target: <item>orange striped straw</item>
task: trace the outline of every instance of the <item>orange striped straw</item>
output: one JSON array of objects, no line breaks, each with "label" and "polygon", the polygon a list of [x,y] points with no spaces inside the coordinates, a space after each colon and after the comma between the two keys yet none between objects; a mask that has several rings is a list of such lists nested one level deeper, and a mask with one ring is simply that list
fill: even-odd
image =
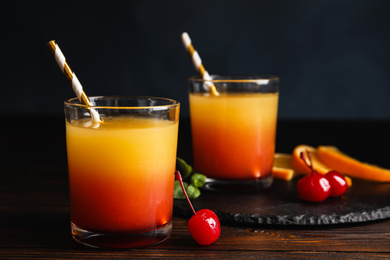
[{"label": "orange striped straw", "polygon": [[[89,99],[83,90],[82,86],[75,74],[71,69],[66,61],[66,60],[62,52],[57,43],[53,40],[47,44],[61,70],[64,74],[68,80],[72,87],[76,95],[80,102],[86,105],[91,106],[90,100]],[[100,117],[97,111],[92,109],[88,109],[94,122],[101,122]]]},{"label": "orange striped straw", "polygon": [[198,53],[194,48],[192,44],[191,40],[188,34],[189,33],[184,32],[181,36],[184,45],[191,57],[195,67],[205,82],[205,83],[209,88],[212,95],[218,96],[219,94],[215,86],[211,81],[212,81],[212,79],[209,74],[205,69],[202,63],[202,61]]}]

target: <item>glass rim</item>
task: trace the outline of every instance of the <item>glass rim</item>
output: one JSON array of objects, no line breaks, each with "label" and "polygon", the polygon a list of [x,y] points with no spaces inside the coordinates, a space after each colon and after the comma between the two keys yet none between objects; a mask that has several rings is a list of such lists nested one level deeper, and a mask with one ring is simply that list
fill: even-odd
[{"label": "glass rim", "polygon": [[156,105],[144,106],[146,105],[138,106],[114,106],[94,105],[90,105],[79,103],[73,103],[71,102],[76,101],[80,102],[78,98],[76,97],[71,98],[64,101],[65,106],[66,105],[89,109],[91,108],[96,109],[131,109],[152,109],[154,108],[159,109],[157,108],[163,109],[161,108],[178,107],[180,104],[180,102],[169,98],[158,97],[146,96],[132,96],[128,95],[118,96],[112,95],[114,96],[90,96],[87,98],[92,99],[99,99],[97,98],[106,99],[115,99],[113,98],[122,99],[147,99],[164,100],[170,102],[169,104],[163,105]]},{"label": "glass rim", "polygon": [[255,83],[260,81],[260,82],[264,84],[264,81],[279,81],[279,77],[272,75],[249,74],[248,74],[213,74],[209,76],[213,79],[207,80],[203,79],[200,75],[196,75],[192,76],[188,79],[189,81],[204,82],[216,82],[214,83],[221,82],[230,82],[235,83],[242,82]]}]

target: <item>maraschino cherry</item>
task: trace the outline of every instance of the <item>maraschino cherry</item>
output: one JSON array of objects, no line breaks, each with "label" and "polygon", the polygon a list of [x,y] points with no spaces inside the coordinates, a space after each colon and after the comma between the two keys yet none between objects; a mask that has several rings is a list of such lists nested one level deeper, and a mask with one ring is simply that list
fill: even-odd
[{"label": "maraschino cherry", "polygon": [[310,152],[307,152],[310,165],[307,163],[304,152],[300,152],[300,157],[311,170],[311,174],[304,177],[299,180],[297,186],[297,190],[299,195],[303,200],[313,202],[319,202],[323,201],[328,198],[331,193],[331,186],[327,178],[320,174],[316,172],[313,168],[313,164],[311,158]]},{"label": "maraschino cherry", "polygon": [[212,211],[208,209],[203,209],[196,212],[191,203],[185,190],[180,172],[176,170],[175,173],[176,178],[179,182],[181,186],[185,196],[192,210],[194,215],[190,219],[188,223],[188,228],[191,235],[195,240],[195,241],[201,245],[209,245],[215,242],[219,238],[221,230],[220,223],[218,218],[216,214]]},{"label": "maraschino cherry", "polygon": [[342,195],[347,191],[348,187],[347,181],[346,180],[344,176],[340,173],[336,171],[332,170],[325,174],[325,177],[329,182],[331,186],[331,190],[330,197],[338,197]]}]

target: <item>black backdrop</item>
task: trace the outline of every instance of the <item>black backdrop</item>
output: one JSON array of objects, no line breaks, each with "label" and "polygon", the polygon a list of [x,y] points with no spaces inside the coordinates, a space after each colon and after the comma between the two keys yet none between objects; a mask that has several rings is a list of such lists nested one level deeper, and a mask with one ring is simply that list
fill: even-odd
[{"label": "black backdrop", "polygon": [[71,88],[60,71],[46,45],[51,40],[56,40],[88,95],[147,95],[168,97],[182,101],[182,116],[188,117],[187,78],[196,73],[191,61],[181,44],[180,34],[187,30],[209,73],[241,73],[274,74],[281,78],[280,94],[279,119],[390,119],[390,1],[384,0],[255,0],[220,0],[176,1],[146,0],[128,1],[54,1],[48,2],[26,1],[2,1],[0,13],[1,31],[1,72],[0,113],[20,113],[63,114],[63,100],[74,96]]}]

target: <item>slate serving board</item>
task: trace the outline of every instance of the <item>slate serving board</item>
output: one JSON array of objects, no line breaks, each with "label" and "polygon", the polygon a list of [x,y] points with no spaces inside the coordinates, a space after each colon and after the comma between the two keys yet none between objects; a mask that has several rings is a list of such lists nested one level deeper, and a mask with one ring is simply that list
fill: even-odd
[{"label": "slate serving board", "polygon": [[[328,198],[325,202],[315,203],[305,202],[298,197],[296,189],[297,180],[288,182],[276,179],[271,187],[267,189],[253,192],[234,192],[202,190],[201,196],[196,199],[192,200],[193,205],[196,210],[207,208],[213,210],[218,216],[221,223],[231,225],[287,225],[292,226],[309,225],[325,225],[366,222],[388,218],[390,218],[390,183],[378,183],[365,181],[354,179],[352,187],[340,198]],[[174,200],[174,216],[192,217],[192,213],[186,200]]]}]

